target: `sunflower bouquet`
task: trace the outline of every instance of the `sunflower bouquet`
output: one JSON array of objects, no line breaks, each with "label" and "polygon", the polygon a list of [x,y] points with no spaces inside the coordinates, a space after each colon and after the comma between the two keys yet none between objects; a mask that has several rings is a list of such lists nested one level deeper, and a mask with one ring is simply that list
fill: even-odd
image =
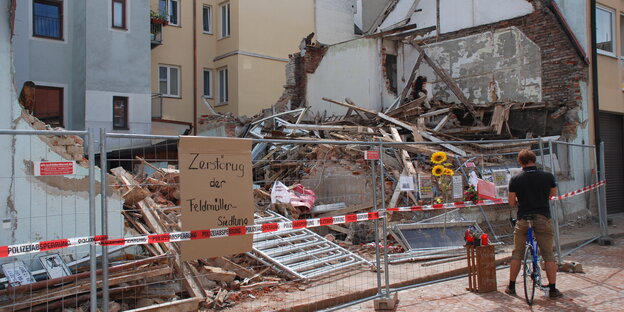
[{"label": "sunflower bouquet", "polygon": [[431,157],[431,161],[434,165],[432,169],[432,175],[436,177],[436,181],[441,194],[440,198],[436,199],[438,203],[442,202],[446,202],[450,201],[450,193],[452,185],[452,177],[454,173],[453,169],[449,168],[453,165],[447,162],[446,163],[447,157],[446,153],[439,151],[441,152],[435,152]]}]

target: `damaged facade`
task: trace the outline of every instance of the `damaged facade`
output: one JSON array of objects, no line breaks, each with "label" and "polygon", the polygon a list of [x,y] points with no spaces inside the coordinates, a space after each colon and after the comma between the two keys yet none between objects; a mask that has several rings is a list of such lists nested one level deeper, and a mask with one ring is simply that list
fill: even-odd
[{"label": "damaged facade", "polygon": [[292,55],[288,82],[284,96],[290,99],[291,108],[309,106],[312,112],[322,115],[343,114],[347,109],[324,102],[323,97],[338,99],[350,98],[361,107],[378,111],[387,111],[405,88],[414,68],[416,76],[425,76],[431,84],[431,97],[436,108],[463,104],[430,65],[423,61],[415,68],[420,54],[415,46],[421,47],[439,69],[443,70],[462,92],[468,104],[479,112],[478,120],[486,127],[490,124],[496,106],[502,105],[510,111],[504,131],[500,133],[476,125],[474,118],[464,118],[467,109],[453,110],[461,125],[446,124],[440,131],[472,138],[494,138],[507,137],[518,138],[559,135],[566,140],[589,143],[587,126],[588,114],[588,64],[582,48],[570,38],[571,31],[562,24],[553,9],[543,1],[514,0],[493,8],[484,2],[441,1],[439,11],[439,31],[436,27],[436,7],[434,2],[404,0],[389,2],[390,9],[374,31],[361,38],[330,46],[308,46],[304,54]]},{"label": "damaged facade", "polygon": [[[76,136],[52,136],[0,135],[0,145],[5,153],[4,160],[0,166],[0,176],[5,181],[0,192],[0,220],[3,224],[0,228],[0,245],[5,245],[42,240],[52,240],[70,237],[89,236],[89,219],[88,170],[84,156],[84,140]],[[0,30],[0,86],[0,102],[3,106],[3,113],[0,117],[0,129],[29,130],[43,130],[51,128],[30,114],[19,104],[14,84],[13,45],[10,28],[2,26]],[[77,161],[75,174],[68,176],[33,176],[33,161]],[[115,192],[110,192],[108,199],[110,207],[108,218],[111,229],[111,235],[122,235],[122,219],[119,211],[122,205],[121,196]],[[88,253],[88,245],[74,249],[66,249],[56,252],[63,255],[68,262],[77,260]],[[41,267],[37,254],[16,257],[25,262],[30,269],[37,270]],[[8,1],[0,1],[0,21],[9,22]],[[96,169],[96,182],[99,186],[99,170]],[[98,194],[96,210],[100,210],[100,199]],[[4,262],[10,260],[4,257]]]}]

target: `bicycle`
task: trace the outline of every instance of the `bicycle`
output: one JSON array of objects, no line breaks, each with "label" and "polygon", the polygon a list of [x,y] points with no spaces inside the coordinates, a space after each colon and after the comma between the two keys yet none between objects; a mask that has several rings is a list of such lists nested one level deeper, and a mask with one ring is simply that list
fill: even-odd
[{"label": "bicycle", "polygon": [[528,227],[525,251],[523,261],[523,271],[524,289],[526,300],[529,305],[532,305],[536,287],[546,293],[549,291],[549,287],[542,285],[541,273],[541,269],[539,265],[538,248],[537,241],[534,239],[533,234],[532,220],[534,219],[534,216],[527,216],[523,218],[528,221]]}]

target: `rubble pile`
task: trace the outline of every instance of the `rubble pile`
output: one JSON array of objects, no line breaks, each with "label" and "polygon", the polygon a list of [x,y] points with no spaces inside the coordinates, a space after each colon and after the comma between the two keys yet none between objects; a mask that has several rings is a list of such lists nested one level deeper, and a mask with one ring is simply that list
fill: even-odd
[{"label": "rubble pile", "polygon": [[[253,298],[255,293],[269,287],[274,287],[284,280],[265,266],[258,270],[253,270],[258,267],[257,261],[243,254],[231,257],[222,257],[189,261],[181,261],[177,256],[181,248],[175,243],[141,245],[145,253],[151,257],[165,257],[171,263],[170,272],[174,277],[152,282],[144,289],[143,298],[158,299],[159,297],[150,295],[149,288],[157,288],[171,295],[168,301],[186,298],[201,298],[201,307],[219,309],[234,305],[236,301]],[[180,198],[179,183],[179,170],[158,168],[139,158],[143,165],[156,169],[152,175],[134,176],[120,167],[111,169],[111,173],[117,178],[117,185],[124,199],[124,208],[123,212],[126,222],[126,232],[130,235],[146,235],[156,233],[167,233],[181,231],[179,202]]]}]

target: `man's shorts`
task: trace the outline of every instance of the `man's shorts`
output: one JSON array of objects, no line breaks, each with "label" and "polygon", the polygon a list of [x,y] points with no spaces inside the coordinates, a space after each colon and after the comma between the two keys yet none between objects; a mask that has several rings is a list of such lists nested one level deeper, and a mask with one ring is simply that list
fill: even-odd
[{"label": "man's shorts", "polygon": [[[537,241],[539,251],[544,261],[555,261],[553,249],[553,227],[550,219],[542,215],[536,215],[532,222],[534,237]],[[512,254],[512,259],[519,260],[523,259],[525,250],[526,243],[525,245],[528,229],[528,220],[517,220],[514,231],[514,248]]]}]

